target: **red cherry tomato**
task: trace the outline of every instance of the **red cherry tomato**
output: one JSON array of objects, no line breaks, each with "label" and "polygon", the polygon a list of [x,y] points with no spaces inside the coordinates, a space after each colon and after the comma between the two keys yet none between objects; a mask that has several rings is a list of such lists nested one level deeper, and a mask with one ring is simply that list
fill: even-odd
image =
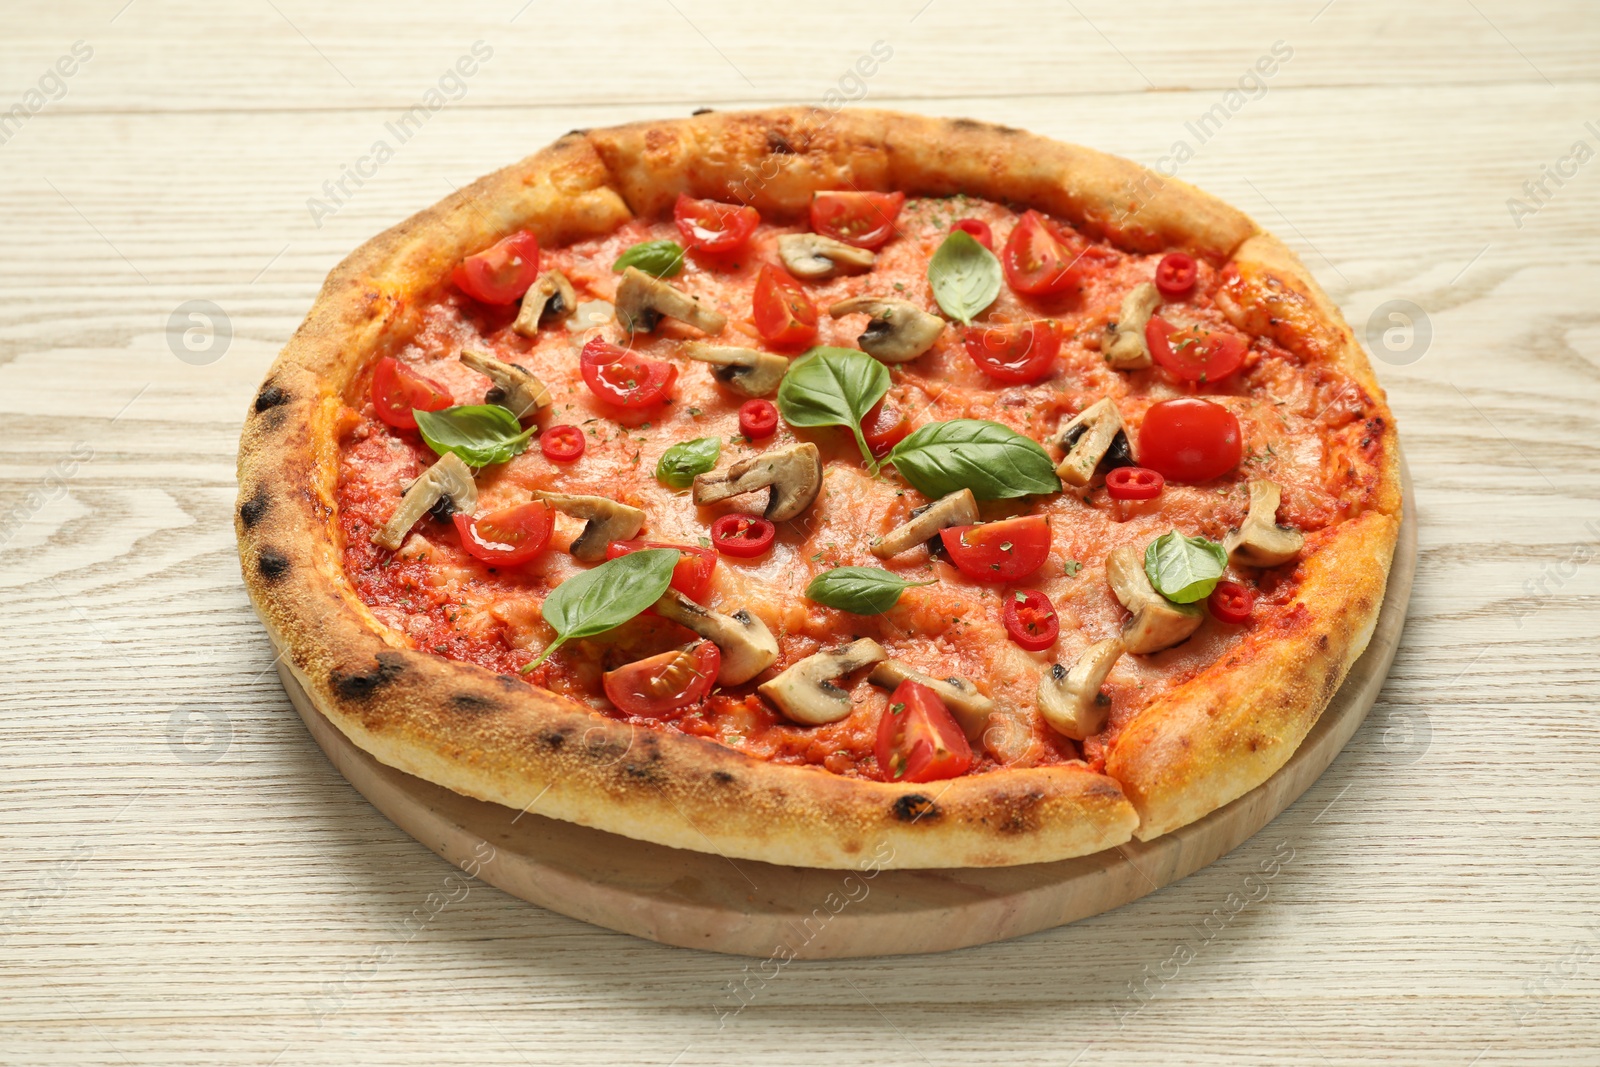
[{"label": "red cherry tomato", "polygon": [[665,399],[678,374],[676,364],[645,358],[629,350],[624,350],[597,336],[585,345],[580,355],[580,367],[584,380],[592,392],[603,401],[625,408],[643,408],[659,403]]},{"label": "red cherry tomato", "polygon": [[1055,643],[1059,634],[1059,619],[1051,601],[1044,593],[1034,590],[1015,590],[1004,593],[1003,622],[1009,635],[1014,642],[1027,651],[1043,651]]},{"label": "red cherry tomato", "polygon": [[764,399],[752,399],[742,404],[738,411],[739,426],[742,434],[752,440],[762,439],[776,432],[779,417],[777,409],[771,402]]},{"label": "red cherry tomato", "polygon": [[765,264],[759,272],[753,295],[753,320],[758,331],[767,342],[777,348],[793,349],[808,346],[816,338],[818,315],[816,307],[798,281],[781,268]]},{"label": "red cherry tomato", "polygon": [[550,426],[539,437],[540,448],[545,457],[552,462],[573,462],[585,452],[586,441],[583,433],[579,427],[565,424]]},{"label": "red cherry tomato", "polygon": [[522,297],[537,277],[540,264],[540,251],[537,237],[529,231],[521,231],[505,238],[483,251],[467,257],[455,268],[452,278],[457,287],[474,299],[486,304],[501,305],[513,303]]},{"label": "red cherry tomato", "polygon": [[1154,360],[1181,380],[1205,383],[1216,382],[1237,371],[1243,362],[1247,349],[1243,340],[1233,333],[1202,326],[1174,327],[1158,316],[1152,316],[1147,323],[1146,340]]},{"label": "red cherry tomato", "polygon": [[895,688],[880,720],[874,748],[881,775],[885,781],[921,783],[957,777],[967,772],[973,763],[972,751],[963,732],[936,693],[925,685],[908,679]]},{"label": "red cherry tomato", "polygon": [[885,397],[872,406],[863,418],[861,425],[863,436],[873,456],[880,458],[911,433],[911,425],[906,415],[898,408],[886,405]]},{"label": "red cherry tomato", "polygon": [[1236,468],[1242,456],[1241,435],[1238,419],[1226,407],[1198,398],[1183,398],[1156,403],[1147,411],[1138,433],[1138,458],[1168,480],[1193,484],[1206,482],[1224,475]]},{"label": "red cherry tomato", "polygon": [[1168,299],[1180,299],[1188,295],[1194,288],[1198,275],[1197,263],[1190,255],[1175,251],[1164,256],[1156,268],[1154,283],[1162,296]]},{"label": "red cherry tomato", "polygon": [[1015,292],[1031,295],[1049,295],[1063,292],[1077,284],[1078,276],[1074,268],[1076,251],[1060,240],[1040,212],[1030,209],[1016,225],[1005,244],[1001,258],[1008,283]]},{"label": "red cherry tomato", "polygon": [[739,558],[752,558],[766,552],[775,538],[776,528],[770,521],[760,518],[735,514],[725,514],[714,521],[709,534],[716,550],[728,556]]},{"label": "red cherry tomato", "polygon": [[886,243],[895,233],[895,222],[905,200],[904,192],[887,193],[848,191],[828,191],[814,193],[810,209],[811,226],[815,232],[857,247],[875,249]]},{"label": "red cherry tomato", "polygon": [[637,661],[602,675],[602,684],[606,695],[618,709],[629,715],[656,716],[702,701],[714,684],[721,665],[721,651],[712,641],[701,641],[686,649],[671,651]]},{"label": "red cherry tomato", "polygon": [[638,540],[609,542],[606,551],[606,559],[612,560],[639,550],[664,548],[677,550],[680,554],[671,579],[671,586],[690,600],[703,603],[709,594],[718,556],[710,549],[677,544]]},{"label": "red cherry tomato", "polygon": [[993,252],[993,238],[992,231],[988,224],[978,219],[972,218],[964,218],[953,223],[951,227],[952,232],[958,230],[968,233],[987,249]]},{"label": "red cherry tomato", "polygon": [[675,222],[688,248],[710,253],[724,253],[740,248],[746,243],[760,222],[760,214],[750,206],[721,203],[713,200],[695,199],[680,193],[674,208]]},{"label": "red cherry tomato", "polygon": [[1034,382],[1048,374],[1054,367],[1061,345],[1061,335],[1053,319],[989,326],[972,325],[966,328],[964,339],[967,353],[982,372],[999,381],[1014,383]]},{"label": "red cherry tomato", "polygon": [[1163,490],[1165,481],[1162,475],[1156,471],[1142,467],[1118,467],[1106,473],[1105,485],[1110,496],[1117,500],[1148,500],[1159,496]]},{"label": "red cherry tomato", "polygon": [[1252,614],[1256,595],[1253,590],[1239,583],[1227,580],[1218,582],[1208,600],[1208,607],[1212,615],[1223,622],[1236,625],[1247,622]]},{"label": "red cherry tomato", "polygon": [[966,576],[977,581],[1004,582],[1019,580],[1033,573],[1045,562],[1051,544],[1048,520],[1042,516],[1024,516],[988,523],[947,528],[940,533],[941,540],[954,565]]},{"label": "red cherry tomato", "polygon": [[553,525],[553,514],[542,501],[533,501],[474,517],[458,512],[452,517],[463,547],[471,556],[495,566],[511,566],[526,562],[544,550],[549,541]]},{"label": "red cherry tomato", "polygon": [[417,425],[412,409],[435,411],[450,407],[454,402],[449,392],[441,385],[415,372],[391,357],[382,357],[375,366],[371,386],[371,397],[377,416],[390,426],[402,429],[416,429]]}]

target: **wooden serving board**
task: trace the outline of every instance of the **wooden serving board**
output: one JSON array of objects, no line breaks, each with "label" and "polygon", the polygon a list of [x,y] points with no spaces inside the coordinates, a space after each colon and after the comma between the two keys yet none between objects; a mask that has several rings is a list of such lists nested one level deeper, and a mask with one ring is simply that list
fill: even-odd
[{"label": "wooden serving board", "polygon": [[1403,628],[1416,562],[1415,506],[1407,472],[1404,517],[1383,607],[1369,647],[1299,749],[1269,781],[1208,816],[1148,843],[1135,841],[1090,856],[1050,863],[1001,868],[881,871],[868,881],[855,872],[787,867],[660,846],[466,797],[380,763],[341,734],[315,707],[286,664],[278,663],[285,690],[318,744],[350,783],[396,825],[453,863],[518,898],[594,924],[668,944],[758,957],[839,958],[945,951],[1019,936],[1092,916],[1142,897],[1211,863],[1256,833],[1316,781],[1363,721],[1384,683]]}]

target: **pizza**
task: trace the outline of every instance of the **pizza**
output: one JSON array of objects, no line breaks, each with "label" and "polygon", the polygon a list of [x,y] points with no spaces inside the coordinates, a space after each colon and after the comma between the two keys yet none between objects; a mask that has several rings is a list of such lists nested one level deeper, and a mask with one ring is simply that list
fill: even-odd
[{"label": "pizza", "polygon": [[1382,602],[1401,512],[1398,437],[1381,388],[1339,312],[1288,248],[1226,203],[1121,159],[1000,126],[879,111],[794,109],[718,114],[573,133],[378,236],[338,266],[255,396],[241,439],[237,527],[245,583],[286,667],[327,719],[379,761],[467,795],[669,846],[806,867],[977,867],[1057,860],[1163,835],[1260,785],[1292,755],[1370,639]]}]

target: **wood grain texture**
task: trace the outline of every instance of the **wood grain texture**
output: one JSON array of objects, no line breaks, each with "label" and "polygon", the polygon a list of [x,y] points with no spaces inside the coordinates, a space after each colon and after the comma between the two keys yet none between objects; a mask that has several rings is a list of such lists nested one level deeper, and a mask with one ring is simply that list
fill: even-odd
[{"label": "wood grain texture", "polygon": [[[80,0],[13,12],[0,42],[0,104],[9,109],[77,39],[96,53],[0,150],[0,570],[9,672],[0,700],[0,1063],[550,1063],[808,1064],[850,1053],[899,1063],[1594,1063],[1600,1042],[1600,790],[1596,786],[1600,556],[1600,307],[1600,161],[1586,162],[1517,227],[1506,204],[1600,124],[1600,28],[1588,3],[1475,0],[1124,4],[812,4],[787,13],[687,0],[632,6],[495,3],[346,5]],[[1386,300],[1408,299],[1426,310],[1432,341],[1413,363],[1379,358],[1418,488],[1420,557],[1406,634],[1381,702],[1324,778],[1252,841],[1196,875],[1115,912],[1048,933],[942,956],[792,963],[771,976],[740,961],[649,944],[537,910],[483,885],[431,912],[453,869],[382,819],[328,765],[288,706],[239,583],[230,522],[237,427],[260,376],[339,257],[385,226],[571,128],[759,102],[820,100],[878,38],[896,54],[866,85],[866,102],[1004,122],[1155,163],[1279,39],[1295,54],[1179,171],[1260,218],[1300,253],[1359,331]],[[496,49],[479,76],[318,227],[306,206],[479,38]],[[229,318],[232,341],[215,363],[183,363],[167,345],[168,316],[187,300],[213,300]],[[1246,878],[1289,850],[1263,900],[1229,911]]]}]

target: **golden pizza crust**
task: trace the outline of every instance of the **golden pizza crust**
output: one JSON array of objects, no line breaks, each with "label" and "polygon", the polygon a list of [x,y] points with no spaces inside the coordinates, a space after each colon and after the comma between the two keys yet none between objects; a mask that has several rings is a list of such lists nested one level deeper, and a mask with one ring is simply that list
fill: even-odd
[{"label": "golden pizza crust", "polygon": [[[273,365],[247,417],[240,450],[237,528],[244,582],[276,645],[320,710],[357,744],[383,762],[468,795],[666,845],[799,866],[852,867],[869,855],[885,868],[999,866],[1084,855],[1182,825],[1264,781],[1300,743],[1370,634],[1381,600],[1400,511],[1395,435],[1376,382],[1336,311],[1289,253],[1236,210],[1168,178],[1150,201],[1148,173],[1126,161],[1001,127],[880,112],[778,109],[579,132],[470,186],[371,241],[333,270],[310,314]],[[553,245],[609,232],[635,214],[666,211],[678,193],[743,199],[774,217],[799,215],[814,188],[854,186],[936,196],[955,191],[1039,207],[1143,250],[1182,245],[1224,261],[1239,249],[1238,309],[1245,315],[1268,314],[1272,299],[1303,302],[1328,331],[1317,354],[1358,379],[1385,416],[1374,447],[1384,456],[1378,509],[1310,540],[1302,592],[1310,621],[1255,647],[1246,641],[1231,672],[1218,665],[1141,713],[1121,736],[1102,775],[1080,765],[1004,770],[923,785],[878,783],[764,761],[692,735],[635,728],[515,679],[411,648],[361,604],[343,572],[335,498],[338,448],[334,422],[348,383],[378,352],[416,328],[417,309],[459,259],[523,227]]]}]

